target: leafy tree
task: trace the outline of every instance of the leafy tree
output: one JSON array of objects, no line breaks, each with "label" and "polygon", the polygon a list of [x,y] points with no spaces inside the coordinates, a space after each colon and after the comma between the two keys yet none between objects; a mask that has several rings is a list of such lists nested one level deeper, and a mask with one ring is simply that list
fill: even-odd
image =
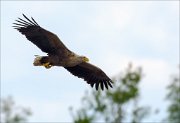
[{"label": "leafy tree", "polygon": [[[121,72],[121,76],[115,77],[113,79],[114,83],[113,85],[113,89],[110,89],[106,91],[100,91],[92,90],[92,92],[86,92],[84,97],[82,99],[82,107],[78,110],[76,112],[76,116],[73,112],[73,108],[71,106],[70,111],[72,116],[75,123],[91,123],[96,121],[111,122],[115,122],[119,123],[125,121],[123,120],[128,120],[132,122],[133,123],[138,123],[143,120],[144,117],[148,115],[149,111],[149,108],[140,106],[139,105],[138,100],[139,102],[139,88],[138,86],[142,78],[142,72],[141,68],[136,68],[138,69],[133,70],[131,63],[123,74]],[[131,109],[131,113],[129,113],[127,109]],[[132,118],[130,119],[126,119],[130,117]]]},{"label": "leafy tree", "polygon": [[180,80],[179,75],[174,75],[176,76],[172,77],[172,81],[167,88],[168,90],[168,95],[167,93],[166,98],[170,103],[170,105],[168,107],[167,111],[168,113],[167,120],[171,122],[172,123],[180,123]]},{"label": "leafy tree", "polygon": [[6,97],[8,98],[1,99],[1,110],[0,108],[1,114],[1,122],[6,123],[19,123],[24,122],[28,119],[26,118],[31,115],[31,111],[27,108],[16,106],[14,101],[13,101],[12,97]]}]

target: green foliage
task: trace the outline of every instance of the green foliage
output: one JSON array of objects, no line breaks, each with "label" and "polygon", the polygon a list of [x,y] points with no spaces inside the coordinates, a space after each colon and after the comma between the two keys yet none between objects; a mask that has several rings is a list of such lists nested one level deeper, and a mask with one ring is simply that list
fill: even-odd
[{"label": "green foliage", "polygon": [[4,99],[1,99],[1,122],[6,123],[20,123],[26,121],[27,117],[31,115],[31,111],[29,109],[17,106],[15,104],[12,98],[13,97],[8,97]]},{"label": "green foliage", "polygon": [[[72,112],[72,109],[71,112],[75,123],[77,123],[77,121],[81,121],[83,123],[91,123],[96,121],[111,122],[117,122],[119,123],[124,121],[126,117],[131,117],[131,122],[133,123],[137,123],[141,121],[149,112],[149,108],[145,107],[138,106],[139,94],[139,90],[138,86],[142,78],[142,72],[141,68],[136,68],[138,69],[133,70],[131,63],[124,73],[123,72],[119,78],[119,76],[114,78],[113,81],[114,81],[113,88],[109,90],[104,91],[98,90],[100,91],[92,90],[92,92],[86,92],[85,95],[82,100],[82,106],[77,112],[75,116]],[[134,113],[128,114],[127,110],[126,109],[129,105],[129,108],[131,103],[132,111]]]},{"label": "green foliage", "polygon": [[150,107],[139,107],[138,104],[138,100],[134,100],[134,107],[132,111],[132,121],[130,122],[134,123],[138,123],[144,119],[149,113]]},{"label": "green foliage", "polygon": [[172,123],[179,123],[180,121],[180,80],[179,75],[175,76],[174,76],[171,83],[170,84],[167,88],[168,89],[168,93],[166,97],[166,99],[170,102],[170,106],[169,104],[167,111],[168,113],[167,120],[171,122]]},{"label": "green foliage", "polygon": [[[76,118],[74,118],[74,123],[91,123],[93,121],[94,117],[92,116],[88,116],[85,110],[83,108],[81,111],[77,111],[77,115]],[[72,108],[69,109],[72,111]],[[73,114],[71,115],[74,117]]]}]

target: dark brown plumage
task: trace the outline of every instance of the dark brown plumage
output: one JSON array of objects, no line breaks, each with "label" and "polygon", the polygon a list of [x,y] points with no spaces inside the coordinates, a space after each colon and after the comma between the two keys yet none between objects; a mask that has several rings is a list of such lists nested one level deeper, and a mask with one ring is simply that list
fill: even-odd
[{"label": "dark brown plumage", "polygon": [[86,62],[84,62],[82,63],[77,65],[73,67],[65,67],[65,69],[66,69],[74,75],[80,77],[78,78],[82,78],[86,81],[88,81],[86,82],[92,86],[90,87],[93,87],[95,83],[95,87],[97,91],[100,84],[102,90],[104,89],[104,85],[108,90],[108,86],[112,87],[112,80],[99,68],[93,65]]},{"label": "dark brown plumage", "polygon": [[26,38],[34,44],[44,52],[48,53],[48,56],[44,56],[35,58],[34,65],[37,66],[43,66],[47,68],[49,68],[53,66],[61,66],[63,67],[71,73],[76,76],[83,79],[89,84],[90,84],[93,88],[94,84],[97,91],[99,87],[99,85],[103,91],[104,87],[104,86],[108,89],[109,86],[112,87],[112,80],[99,68],[87,62],[88,60],[89,59],[84,56],[80,56],[69,50],[61,41],[56,35],[51,32],[48,31],[39,26],[37,22],[32,18],[31,19],[27,18],[23,13],[23,15],[26,20],[19,18],[16,21],[16,23],[12,23],[15,25],[13,27],[16,29],[21,33],[26,36]]}]

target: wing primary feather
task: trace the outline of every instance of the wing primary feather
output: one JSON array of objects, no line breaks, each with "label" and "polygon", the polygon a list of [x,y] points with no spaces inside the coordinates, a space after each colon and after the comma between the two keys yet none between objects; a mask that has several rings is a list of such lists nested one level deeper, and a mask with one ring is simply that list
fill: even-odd
[{"label": "wing primary feather", "polygon": [[113,82],[110,78],[109,82],[112,84],[113,84]]},{"label": "wing primary feather", "polygon": [[107,82],[104,82],[104,84],[106,88],[107,89],[108,89],[108,85]]},{"label": "wing primary feather", "polygon": [[91,87],[93,87],[95,83],[91,83],[91,85],[90,83]]},{"label": "wing primary feather", "polygon": [[108,81],[107,80],[108,85],[112,88],[112,86],[110,82]]},{"label": "wing primary feather", "polygon": [[97,90],[98,90],[99,84],[99,82],[97,82],[95,87],[96,89]]},{"label": "wing primary feather", "polygon": [[17,18],[20,20],[32,26],[35,26],[33,24],[26,21],[20,18]]},{"label": "wing primary feather", "polygon": [[27,27],[27,25],[16,23],[12,23],[19,26]]},{"label": "wing primary feather", "polygon": [[20,28],[22,27],[14,25],[11,27],[16,27]]},{"label": "wing primary feather", "polygon": [[32,18],[34,17],[31,17],[31,18],[37,26],[39,26],[37,22]]},{"label": "wing primary feather", "polygon": [[30,24],[22,21],[16,20],[14,20],[22,24],[29,25],[30,27]]},{"label": "wing primary feather", "polygon": [[30,22],[34,25],[37,25],[33,22],[23,14],[24,17]]},{"label": "wing primary feather", "polygon": [[13,25],[14,29],[19,30],[17,31],[22,32],[20,31],[22,28],[26,28],[27,27],[18,26],[14,26]]},{"label": "wing primary feather", "polygon": [[104,90],[104,82],[101,82],[100,85],[101,85],[101,89]]},{"label": "wing primary feather", "polygon": [[23,27],[18,26],[11,26],[15,29],[19,30]]}]

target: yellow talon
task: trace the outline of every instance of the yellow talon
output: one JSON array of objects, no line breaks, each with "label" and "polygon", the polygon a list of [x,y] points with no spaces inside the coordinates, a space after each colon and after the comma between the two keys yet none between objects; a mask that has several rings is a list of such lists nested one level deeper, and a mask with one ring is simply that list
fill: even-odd
[{"label": "yellow talon", "polygon": [[42,65],[47,69],[48,69],[52,67],[52,65],[48,62],[43,64]]}]

